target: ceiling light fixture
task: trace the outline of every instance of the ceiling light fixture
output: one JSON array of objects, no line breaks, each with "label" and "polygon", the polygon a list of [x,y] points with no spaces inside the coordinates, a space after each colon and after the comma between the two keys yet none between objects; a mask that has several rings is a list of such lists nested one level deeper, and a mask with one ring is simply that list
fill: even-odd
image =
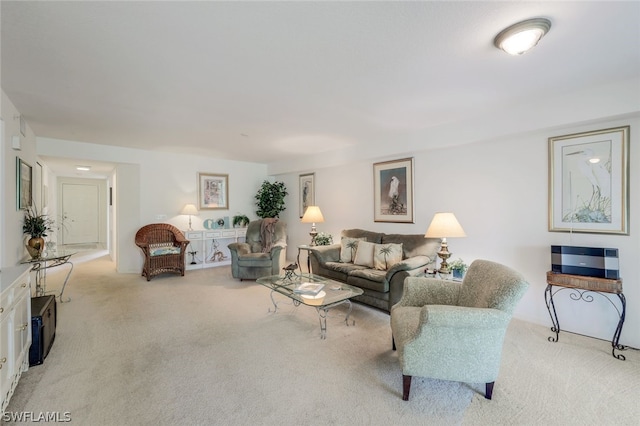
[{"label": "ceiling light fixture", "polygon": [[501,31],[494,39],[494,45],[509,54],[514,55],[521,55],[537,45],[540,39],[548,32],[551,27],[551,21],[544,18],[533,18],[515,24]]},{"label": "ceiling light fixture", "polygon": [[91,167],[89,166],[76,166],[76,170],[81,171],[90,171]]}]

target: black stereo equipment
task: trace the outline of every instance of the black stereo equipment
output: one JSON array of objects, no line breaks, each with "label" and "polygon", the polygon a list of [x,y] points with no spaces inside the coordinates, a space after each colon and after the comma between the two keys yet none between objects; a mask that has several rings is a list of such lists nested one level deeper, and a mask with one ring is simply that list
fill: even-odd
[{"label": "black stereo equipment", "polygon": [[551,260],[553,272],[610,279],[619,279],[619,268],[618,249],[612,248],[603,248],[551,245]]}]

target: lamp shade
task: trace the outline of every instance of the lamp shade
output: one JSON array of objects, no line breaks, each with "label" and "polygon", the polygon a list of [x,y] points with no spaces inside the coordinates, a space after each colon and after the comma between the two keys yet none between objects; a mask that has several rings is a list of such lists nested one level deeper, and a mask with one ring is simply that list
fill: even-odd
[{"label": "lamp shade", "polygon": [[321,211],[318,206],[308,206],[301,220],[301,223],[320,223],[325,222]]},{"label": "lamp shade", "polygon": [[447,212],[440,212],[435,214],[425,235],[425,238],[438,238],[461,237],[466,237],[466,234],[453,213]]},{"label": "lamp shade", "polygon": [[182,210],[181,213],[183,215],[198,215],[199,213],[197,209],[194,204],[186,204]]}]

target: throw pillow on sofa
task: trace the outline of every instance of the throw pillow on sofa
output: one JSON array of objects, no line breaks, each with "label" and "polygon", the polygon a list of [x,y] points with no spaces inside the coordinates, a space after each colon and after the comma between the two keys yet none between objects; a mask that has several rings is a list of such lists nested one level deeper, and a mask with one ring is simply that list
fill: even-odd
[{"label": "throw pillow on sofa", "polygon": [[353,262],[354,264],[368,267],[373,268],[374,266],[375,246],[378,244],[371,243],[364,241],[359,241],[354,261]]},{"label": "throw pillow on sofa", "polygon": [[340,262],[345,263],[351,263],[354,261],[359,241],[366,241],[366,238],[362,237],[357,238],[343,237],[342,236],[341,241]]},{"label": "throw pillow on sofa", "polygon": [[378,270],[386,270],[390,268],[394,265],[402,261],[403,251],[403,243],[390,243],[388,244],[376,244],[374,250],[374,258],[373,267]]}]

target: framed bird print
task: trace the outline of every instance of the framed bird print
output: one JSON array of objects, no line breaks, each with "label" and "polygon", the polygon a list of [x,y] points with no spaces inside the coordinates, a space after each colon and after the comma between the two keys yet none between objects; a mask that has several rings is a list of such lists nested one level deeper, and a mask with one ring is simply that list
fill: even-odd
[{"label": "framed bird print", "polygon": [[373,167],[374,177],[374,222],[414,223],[414,177],[413,172],[414,158],[403,159],[374,163]]},{"label": "framed bird print", "polygon": [[628,185],[629,169],[629,126],[620,127],[549,138],[549,231],[564,232],[603,233],[629,235],[629,189]]},{"label": "framed bird print", "polygon": [[302,218],[308,206],[315,205],[315,173],[311,173],[307,174],[303,174],[299,175],[299,192],[300,190],[299,199],[299,212],[300,218]]}]

